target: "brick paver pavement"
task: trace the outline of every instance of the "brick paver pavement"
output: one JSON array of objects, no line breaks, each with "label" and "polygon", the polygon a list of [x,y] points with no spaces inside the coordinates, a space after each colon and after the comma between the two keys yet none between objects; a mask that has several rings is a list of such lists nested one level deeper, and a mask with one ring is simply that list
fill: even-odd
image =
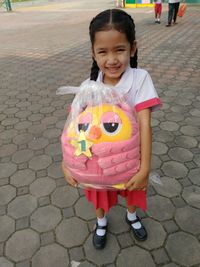
[{"label": "brick paver pavement", "polygon": [[91,61],[88,33],[88,24],[91,18],[101,10],[113,6],[112,1],[106,0],[96,1],[88,0],[43,2],[40,6],[14,5],[14,13],[7,13],[0,9],[0,81],[0,211],[0,267],[56,267],[79,266],[140,267],[163,266],[167,267],[184,266],[200,266],[200,150],[200,99],[199,86],[200,80],[199,39],[199,6],[189,6],[185,15],[176,26],[166,29],[167,8],[165,4],[161,26],[154,24],[153,9],[126,10],[135,17],[139,50],[139,65],[150,72],[163,103],[163,110],[153,113],[153,150],[152,169],[160,174],[163,185],[150,185],[148,193],[148,209],[146,213],[139,212],[149,233],[148,241],[141,243],[136,242],[124,221],[125,205],[123,198],[109,213],[109,230],[107,247],[102,251],[97,251],[92,247],[91,240],[95,219],[93,207],[85,201],[82,190],[74,189],[66,184],[60,168],[60,163],[62,158],[59,138],[66,118],[66,107],[71,103],[73,96],[55,96],[56,89],[62,85],[79,85],[82,80],[88,77]]}]

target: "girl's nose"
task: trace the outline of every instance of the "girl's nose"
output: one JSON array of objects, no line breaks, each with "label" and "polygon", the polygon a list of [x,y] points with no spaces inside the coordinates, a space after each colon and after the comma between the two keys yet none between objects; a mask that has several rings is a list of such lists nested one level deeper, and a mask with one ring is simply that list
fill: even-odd
[{"label": "girl's nose", "polygon": [[116,63],[117,60],[116,59],[115,55],[112,54],[108,55],[107,62],[107,63],[112,64]]},{"label": "girl's nose", "polygon": [[100,138],[102,133],[101,134],[101,130],[97,125],[96,127],[95,125],[91,127],[89,131],[88,138],[92,140],[96,140]]}]

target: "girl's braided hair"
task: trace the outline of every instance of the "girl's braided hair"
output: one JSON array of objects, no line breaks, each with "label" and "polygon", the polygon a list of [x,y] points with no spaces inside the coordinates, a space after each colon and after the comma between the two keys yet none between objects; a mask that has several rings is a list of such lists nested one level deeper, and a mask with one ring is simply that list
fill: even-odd
[{"label": "girl's braided hair", "polygon": [[[134,21],[130,15],[123,11],[119,9],[109,9],[100,13],[95,17],[92,20],[89,27],[89,33],[92,46],[94,45],[96,32],[101,31],[113,29],[125,34],[129,43],[132,45],[134,43],[135,39],[135,26]],[[99,68],[94,58],[93,57],[93,61],[91,69],[90,79],[96,81],[96,80],[98,76]],[[137,49],[133,57],[130,57],[130,66],[133,68],[137,68]]]}]

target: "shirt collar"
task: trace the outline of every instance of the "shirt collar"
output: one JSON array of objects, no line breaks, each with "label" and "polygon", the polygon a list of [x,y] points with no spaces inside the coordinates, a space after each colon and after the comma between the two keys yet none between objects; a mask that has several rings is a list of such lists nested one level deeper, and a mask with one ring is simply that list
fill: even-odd
[{"label": "shirt collar", "polygon": [[[133,82],[133,70],[129,65],[123,74],[120,80],[114,87],[115,90],[121,92],[119,93],[124,94],[128,93],[132,86]],[[103,75],[102,71],[100,71],[97,79],[97,82],[103,82]]]}]

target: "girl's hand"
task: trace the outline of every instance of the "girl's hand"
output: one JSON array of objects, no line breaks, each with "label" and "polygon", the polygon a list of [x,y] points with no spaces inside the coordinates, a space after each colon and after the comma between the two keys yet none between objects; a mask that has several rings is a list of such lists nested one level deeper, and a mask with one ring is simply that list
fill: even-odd
[{"label": "girl's hand", "polygon": [[64,175],[66,181],[72,186],[77,187],[78,183],[77,182],[71,175],[68,170],[64,165],[64,162],[62,162],[62,168]]},{"label": "girl's hand", "polygon": [[148,173],[144,172],[140,170],[137,174],[130,179],[125,185],[125,188],[129,190],[129,191],[136,190],[141,190],[145,191],[147,190],[148,182]]}]

